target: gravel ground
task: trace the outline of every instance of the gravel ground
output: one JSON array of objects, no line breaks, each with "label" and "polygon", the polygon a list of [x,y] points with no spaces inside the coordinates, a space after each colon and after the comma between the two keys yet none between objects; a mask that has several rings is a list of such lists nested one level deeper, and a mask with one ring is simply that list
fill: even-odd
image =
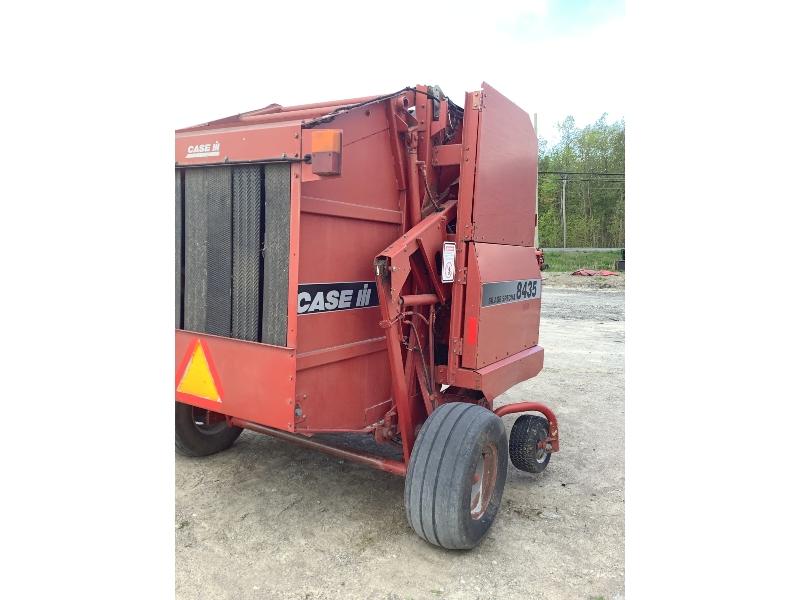
[{"label": "gravel ground", "polygon": [[[542,475],[530,475],[510,467],[501,509],[490,532],[479,547],[469,552],[447,551],[427,544],[413,533],[405,521],[402,479],[246,431],[231,450],[205,459],[176,458],[176,598],[278,598],[301,599],[346,598],[405,599],[622,598],[624,584],[624,277],[588,278],[546,272],[540,342],[545,349],[545,368],[539,376],[516,386],[498,399],[498,404],[533,399],[548,403],[560,417],[561,448]],[[514,415],[503,418],[509,432]]]}]

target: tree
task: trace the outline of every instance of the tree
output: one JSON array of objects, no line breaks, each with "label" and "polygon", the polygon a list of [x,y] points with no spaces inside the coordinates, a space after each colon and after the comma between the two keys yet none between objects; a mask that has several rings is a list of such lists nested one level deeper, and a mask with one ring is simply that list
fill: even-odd
[{"label": "tree", "polygon": [[[609,177],[566,175],[567,247],[624,247],[624,176]],[[624,173],[624,155],[625,137],[624,120],[608,124],[606,112],[597,121],[583,128],[576,128],[574,117],[568,116],[557,125],[561,138],[552,148],[542,139],[539,150],[539,170],[548,172],[589,173]],[[544,247],[560,247],[563,242],[561,209],[562,175],[539,175],[539,244]]]}]

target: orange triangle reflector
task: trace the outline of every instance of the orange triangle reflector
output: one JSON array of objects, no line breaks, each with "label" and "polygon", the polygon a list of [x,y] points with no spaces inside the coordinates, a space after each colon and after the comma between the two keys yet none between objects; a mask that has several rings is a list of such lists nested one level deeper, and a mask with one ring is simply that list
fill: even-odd
[{"label": "orange triangle reflector", "polygon": [[221,399],[216,382],[210,368],[209,363],[200,341],[198,340],[186,367],[183,375],[177,387],[177,391],[195,396],[212,401],[221,402]]}]

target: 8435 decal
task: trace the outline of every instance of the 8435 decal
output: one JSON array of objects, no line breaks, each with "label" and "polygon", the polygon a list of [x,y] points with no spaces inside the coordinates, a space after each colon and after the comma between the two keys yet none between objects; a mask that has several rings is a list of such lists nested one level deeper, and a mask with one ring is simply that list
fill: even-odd
[{"label": "8435 decal", "polygon": [[491,306],[513,302],[538,299],[541,298],[541,279],[524,279],[520,280],[516,280],[486,283],[482,284],[482,306]]}]

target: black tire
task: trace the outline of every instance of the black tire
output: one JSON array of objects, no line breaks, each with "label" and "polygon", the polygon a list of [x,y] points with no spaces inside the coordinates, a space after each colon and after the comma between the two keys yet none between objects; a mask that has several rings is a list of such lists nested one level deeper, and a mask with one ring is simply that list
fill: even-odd
[{"label": "black tire", "polygon": [[551,454],[538,447],[538,443],[547,439],[549,431],[549,422],[543,417],[537,415],[523,414],[515,422],[512,428],[509,441],[509,452],[512,464],[518,469],[532,473],[540,473],[546,468],[550,460]]},{"label": "black tire", "polygon": [[[488,531],[499,509],[507,473],[508,459],[508,442],[502,420],[485,408],[469,403],[451,402],[438,407],[425,421],[414,446],[408,466],[404,495],[407,518],[410,525],[419,536],[432,544],[451,549],[470,549],[476,546]],[[480,466],[481,479],[473,486],[473,478]]]},{"label": "black tire", "polygon": [[225,421],[211,425],[198,425],[195,420],[199,413],[206,412],[201,409],[179,402],[175,402],[175,446],[177,451],[186,456],[197,457],[210,455],[230,448],[243,430],[237,427],[229,427]]}]

